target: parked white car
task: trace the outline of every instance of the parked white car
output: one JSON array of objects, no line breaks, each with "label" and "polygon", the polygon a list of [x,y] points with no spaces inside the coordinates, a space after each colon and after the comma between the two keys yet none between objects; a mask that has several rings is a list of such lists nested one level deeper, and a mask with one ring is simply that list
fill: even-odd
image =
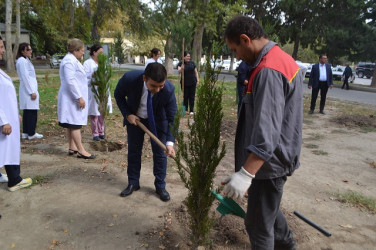
[{"label": "parked white car", "polygon": [[50,59],[50,67],[53,68],[58,68],[60,65],[61,60],[63,59],[65,55],[60,55],[57,54],[53,55]]},{"label": "parked white car", "polygon": [[[345,66],[341,66],[339,65],[335,67],[332,67],[332,70],[333,80],[342,80],[343,71],[344,72],[346,67]],[[353,69],[352,72],[352,77],[349,78],[349,82],[351,83],[353,82],[355,78],[355,73]]]},{"label": "parked white car", "polygon": [[173,58],[173,62],[172,62],[174,70],[175,69],[177,69],[177,64],[178,66],[179,60],[177,58]]},{"label": "parked white car", "polygon": [[[231,60],[229,59],[226,60],[225,59],[219,67],[221,68],[221,69],[229,71],[230,69]],[[234,61],[231,69],[232,71],[236,70],[239,65],[241,61],[235,62],[237,61]]]}]

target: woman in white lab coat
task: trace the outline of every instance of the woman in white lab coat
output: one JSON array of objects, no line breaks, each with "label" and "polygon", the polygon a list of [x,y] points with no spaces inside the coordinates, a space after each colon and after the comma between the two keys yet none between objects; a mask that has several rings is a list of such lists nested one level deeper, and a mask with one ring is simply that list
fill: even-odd
[{"label": "woman in white lab coat", "polygon": [[34,67],[30,60],[32,53],[32,49],[29,43],[20,43],[18,51],[16,58],[17,58],[16,69],[20,80],[19,95],[20,110],[23,110],[23,129],[22,138],[31,140],[32,139],[38,139],[43,138],[43,135],[35,132],[37,121],[37,116],[39,108],[39,100],[38,85],[35,72]]},{"label": "woman in white lab coat", "polygon": [[[5,72],[0,69],[0,127],[0,168],[4,166],[7,173],[8,183],[8,191],[14,191],[32,185],[32,179],[28,178],[22,179],[20,176],[20,118],[18,110],[16,91],[11,79]],[[4,43],[0,35],[0,60],[2,59],[5,52]]]},{"label": "woman in white lab coat", "polygon": [[[88,84],[88,114],[90,118],[91,122],[91,126],[93,138],[93,140],[98,141],[101,139],[105,139],[104,130],[104,120],[98,109],[98,104],[96,100],[93,92],[91,83],[93,79],[93,73],[97,70],[98,66],[98,54],[103,53],[103,48],[100,44],[95,44],[89,48],[91,57],[85,61],[83,65],[86,72]],[[111,96],[109,95],[107,106],[110,114],[112,112],[112,107]]]},{"label": "woman in white lab coat", "polygon": [[84,54],[84,43],[78,39],[72,39],[68,41],[68,54],[63,59],[60,64],[60,73],[61,84],[58,95],[58,117],[59,125],[66,128],[69,144],[69,149],[68,154],[73,155],[77,154],[77,158],[94,159],[95,155],[88,153],[83,146],[81,139],[81,130],[82,126],[87,124],[88,108],[87,109],[88,92],[88,88],[85,70],[79,60],[81,60]]}]

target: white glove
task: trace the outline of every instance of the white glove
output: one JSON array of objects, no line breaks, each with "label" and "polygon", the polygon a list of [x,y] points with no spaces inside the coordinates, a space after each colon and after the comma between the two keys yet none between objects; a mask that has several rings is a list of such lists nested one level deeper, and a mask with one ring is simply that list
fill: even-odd
[{"label": "white glove", "polygon": [[256,177],[248,172],[242,167],[240,171],[234,173],[227,177],[222,183],[222,184],[226,184],[224,190],[224,194],[230,198],[234,198],[243,197],[246,192],[250,186],[252,182],[252,179]]}]

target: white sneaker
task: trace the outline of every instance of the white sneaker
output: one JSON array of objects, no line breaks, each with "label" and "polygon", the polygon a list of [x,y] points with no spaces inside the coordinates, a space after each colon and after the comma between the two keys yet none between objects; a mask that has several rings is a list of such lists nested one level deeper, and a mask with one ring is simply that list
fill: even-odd
[{"label": "white sneaker", "polygon": [[9,187],[8,190],[12,192],[23,188],[28,187],[32,185],[32,179],[30,178],[24,178],[26,179],[22,179],[22,181],[14,186],[13,187]]},{"label": "white sneaker", "polygon": [[2,174],[0,177],[0,183],[7,183],[8,182],[8,178],[6,174]]},{"label": "white sneaker", "polygon": [[27,139],[27,138],[29,135],[25,133],[22,133],[21,138],[23,139]]},{"label": "white sneaker", "polygon": [[194,116],[194,112],[190,112],[191,117],[193,114]]},{"label": "white sneaker", "polygon": [[39,139],[43,138],[43,135],[41,134],[36,133],[32,136],[28,136],[29,141],[30,140],[35,139]]}]

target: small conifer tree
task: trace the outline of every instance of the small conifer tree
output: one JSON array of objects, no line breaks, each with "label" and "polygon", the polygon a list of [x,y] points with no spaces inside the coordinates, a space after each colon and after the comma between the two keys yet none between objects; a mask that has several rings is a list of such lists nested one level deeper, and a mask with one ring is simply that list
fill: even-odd
[{"label": "small conifer tree", "polygon": [[[209,233],[214,224],[214,214],[210,214],[210,209],[215,198],[211,193],[214,186],[213,182],[215,175],[215,171],[219,163],[226,153],[225,144],[220,142],[220,131],[223,117],[222,104],[223,86],[218,86],[217,82],[219,70],[212,70],[209,60],[205,66],[205,73],[204,82],[200,81],[196,99],[196,111],[193,117],[194,123],[188,121],[189,132],[185,133],[179,130],[179,126],[181,115],[179,111],[175,119],[174,131],[176,136],[178,151],[177,149],[175,160],[177,164],[180,177],[189,191],[186,200],[187,209],[190,216],[190,227],[192,234],[192,241],[196,246],[209,244]],[[183,168],[180,162],[181,158],[188,164],[188,172]]]},{"label": "small conifer tree", "polygon": [[112,68],[110,63],[106,55],[102,54],[98,54],[98,68],[94,73],[92,85],[92,90],[94,94],[95,99],[98,104],[98,109],[104,120],[104,131],[107,139],[105,119],[108,112],[108,100],[110,92],[110,80],[112,76]]}]

